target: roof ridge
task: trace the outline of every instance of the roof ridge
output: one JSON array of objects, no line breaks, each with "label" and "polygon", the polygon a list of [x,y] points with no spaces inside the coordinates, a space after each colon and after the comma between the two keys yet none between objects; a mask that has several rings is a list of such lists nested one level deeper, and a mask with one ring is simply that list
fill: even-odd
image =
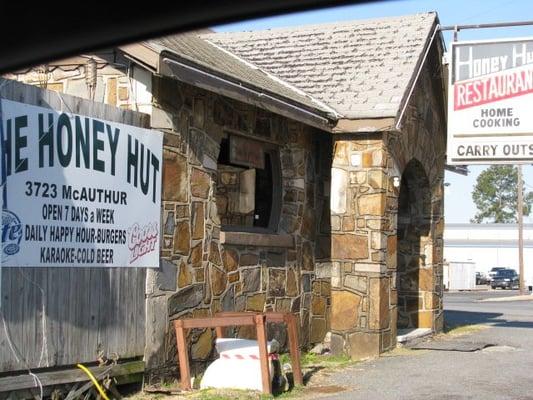
[{"label": "roof ridge", "polygon": [[243,34],[247,33],[251,34],[260,33],[291,31],[290,32],[312,30],[317,28],[334,27],[341,27],[359,25],[365,24],[398,20],[413,17],[411,18],[425,16],[436,15],[437,11],[428,11],[419,13],[400,15],[402,16],[392,16],[361,19],[357,19],[340,21],[336,21],[320,23],[314,23],[301,25],[278,27],[267,29],[236,31],[224,31],[198,34],[198,36],[202,38],[212,36],[229,36],[237,34]]},{"label": "roof ridge", "polygon": [[240,57],[228,50],[223,47],[216,44],[205,38],[201,38],[205,35],[198,35],[199,38],[210,45],[241,62],[250,68],[255,69],[266,75],[269,78],[277,82],[302,96],[306,97],[319,107],[329,112],[337,119],[342,116],[342,115],[333,108],[308,94],[304,91],[289,83],[283,80],[275,75]]}]

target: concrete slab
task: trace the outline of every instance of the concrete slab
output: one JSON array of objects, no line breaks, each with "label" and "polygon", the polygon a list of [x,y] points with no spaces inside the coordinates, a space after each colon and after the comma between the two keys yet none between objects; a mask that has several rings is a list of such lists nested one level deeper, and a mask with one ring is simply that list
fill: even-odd
[{"label": "concrete slab", "polygon": [[521,301],[533,301],[533,294],[528,294],[530,295],[519,295],[515,296],[499,297],[494,297],[478,300],[478,302],[500,302]]},{"label": "concrete slab", "polygon": [[410,342],[432,335],[432,330],[429,328],[418,328],[416,329],[402,329],[398,330],[397,342],[404,345]]},{"label": "concrete slab", "polygon": [[471,352],[478,351],[494,345],[487,342],[461,341],[454,340],[452,341],[429,341],[421,343],[418,343],[412,346],[409,346],[410,349],[417,350],[429,350],[448,351]]}]

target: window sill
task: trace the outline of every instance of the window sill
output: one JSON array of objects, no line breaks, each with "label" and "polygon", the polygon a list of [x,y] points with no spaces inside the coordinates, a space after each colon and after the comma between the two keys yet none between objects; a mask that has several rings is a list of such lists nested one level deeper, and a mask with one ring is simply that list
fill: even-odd
[{"label": "window sill", "polygon": [[274,234],[258,233],[244,232],[222,231],[220,234],[220,243],[223,244],[248,246],[267,247],[294,248],[294,239],[292,235],[286,234]]}]

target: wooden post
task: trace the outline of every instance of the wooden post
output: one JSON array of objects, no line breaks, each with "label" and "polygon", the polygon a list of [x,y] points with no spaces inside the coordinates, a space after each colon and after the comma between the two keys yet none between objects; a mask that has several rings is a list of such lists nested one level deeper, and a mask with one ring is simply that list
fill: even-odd
[{"label": "wooden post", "polygon": [[289,343],[289,349],[292,365],[293,373],[295,384],[299,385],[303,385],[303,379],[300,362],[299,343],[297,327],[296,322],[296,317],[292,314],[286,314],[285,319],[287,327]]},{"label": "wooden post", "polygon": [[267,318],[263,315],[255,315],[254,319],[255,319],[257,338],[259,350],[259,355],[261,371],[262,385],[263,393],[268,394],[272,394],[271,383],[269,365],[269,359],[267,343],[266,326],[265,319]]},{"label": "wooden post", "polygon": [[178,357],[180,372],[181,388],[185,391],[191,390],[191,384],[189,364],[188,355],[188,350],[186,338],[186,330],[183,326],[183,321],[179,320],[175,320],[174,323],[176,334]]},{"label": "wooden post", "polygon": [[520,163],[518,166],[518,191],[517,195],[518,221],[518,240],[519,262],[519,293],[522,295],[526,294],[524,280],[524,271],[523,248],[523,187],[522,166]]},{"label": "wooden post", "polygon": [[224,328],[219,326],[218,325],[215,329],[217,339],[218,338],[224,338]]}]

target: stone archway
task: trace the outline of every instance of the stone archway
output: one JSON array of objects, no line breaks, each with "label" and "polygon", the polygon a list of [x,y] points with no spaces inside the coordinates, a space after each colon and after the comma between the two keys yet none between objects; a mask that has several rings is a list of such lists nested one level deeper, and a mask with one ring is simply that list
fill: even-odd
[{"label": "stone archway", "polygon": [[397,303],[397,329],[432,328],[432,307],[426,299],[433,293],[433,270],[430,259],[431,245],[431,192],[428,178],[421,163],[414,158],[407,165],[402,176],[398,204],[397,238],[397,264],[396,285],[398,298]]}]

